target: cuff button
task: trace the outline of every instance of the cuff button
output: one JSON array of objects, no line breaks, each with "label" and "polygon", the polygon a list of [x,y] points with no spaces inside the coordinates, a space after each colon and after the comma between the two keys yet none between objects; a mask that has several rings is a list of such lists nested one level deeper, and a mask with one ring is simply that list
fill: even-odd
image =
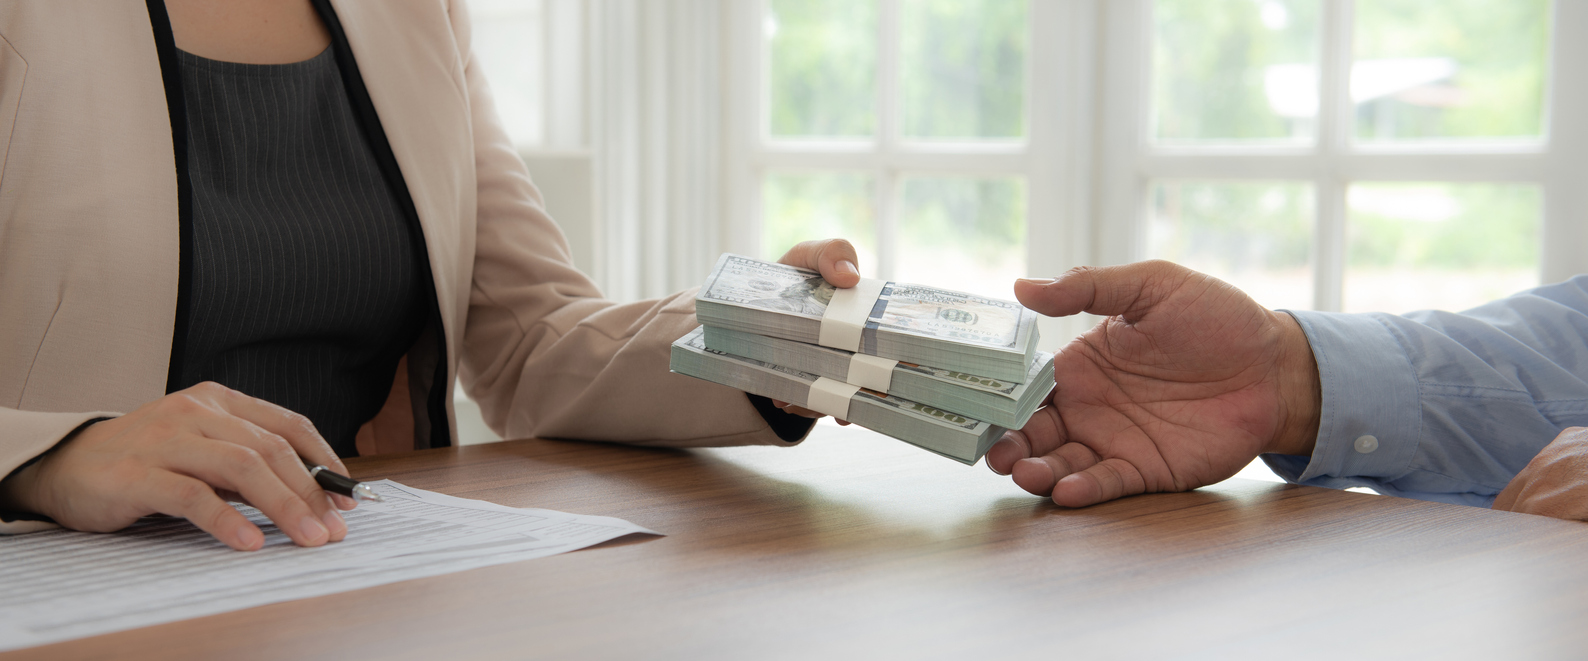
[{"label": "cuff button", "polygon": [[1379,441],[1374,435],[1362,435],[1355,439],[1354,446],[1356,452],[1363,454],[1369,454],[1375,451],[1379,446]]}]

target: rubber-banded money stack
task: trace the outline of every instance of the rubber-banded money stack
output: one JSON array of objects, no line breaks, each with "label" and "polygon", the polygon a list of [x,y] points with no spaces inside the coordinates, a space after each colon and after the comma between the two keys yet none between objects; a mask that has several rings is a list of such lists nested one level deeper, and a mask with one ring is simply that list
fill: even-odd
[{"label": "rubber-banded money stack", "polygon": [[671,371],[802,406],[879,432],[967,464],[975,464],[1006,428],[1022,428],[1054,386],[1052,354],[1037,351],[1036,313],[1014,302],[925,286],[866,279],[853,288],[836,289],[815,271],[724,253],[696,297],[697,317],[704,324],[672,344]]}]

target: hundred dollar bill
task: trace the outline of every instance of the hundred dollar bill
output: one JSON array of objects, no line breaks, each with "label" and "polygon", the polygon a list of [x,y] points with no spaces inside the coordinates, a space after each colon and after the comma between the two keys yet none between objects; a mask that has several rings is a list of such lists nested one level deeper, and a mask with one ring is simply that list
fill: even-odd
[{"label": "hundred dollar bill", "polygon": [[[847,421],[966,464],[974,465],[1005,430],[1001,427],[888,394],[862,389],[851,398]],[[795,369],[711,350],[703,342],[703,329],[697,328],[672,344],[670,368],[674,372],[706,380],[758,395],[806,406],[811,387],[819,376]]]},{"label": "hundred dollar bill", "polygon": [[[892,368],[887,389],[889,394],[1008,428],[1022,428],[1054,387],[1053,354],[1039,351],[1028,368],[1026,383],[1022,383],[902,362]],[[848,380],[853,354],[847,351],[711,326],[705,326],[704,345],[711,349],[842,381]]]},{"label": "hundred dollar bill", "polygon": [[[926,286],[887,282],[867,321],[861,337],[860,353],[1015,382],[1025,382],[1038,338],[1035,313],[1014,302]],[[811,270],[724,253],[696,297],[698,319],[704,324],[814,344],[818,341],[822,319],[835,288]]]}]

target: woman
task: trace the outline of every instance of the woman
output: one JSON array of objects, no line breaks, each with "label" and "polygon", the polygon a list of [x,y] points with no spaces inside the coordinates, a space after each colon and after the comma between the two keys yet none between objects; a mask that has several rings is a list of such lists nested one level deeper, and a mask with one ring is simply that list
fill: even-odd
[{"label": "woman", "polygon": [[[458,376],[494,428],[508,436],[572,437],[666,445],[785,443],[802,438],[810,423],[735,391],[668,373],[668,345],[695,325],[691,293],[623,306],[608,302],[571,264],[568,251],[496,117],[488,87],[470,56],[468,15],[461,0],[362,3],[298,0],[150,0],[92,5],[20,1],[0,8],[0,317],[0,532],[19,532],[56,522],[81,530],[110,531],[155,512],[183,516],[237,550],[262,547],[263,533],[224,501],[246,498],[299,545],[317,546],[347,534],[334,502],[308,477],[299,457],[343,471],[338,455],[441,446],[453,439],[450,386]],[[845,241],[803,243],[784,257],[848,286],[857,280],[854,251]]]}]

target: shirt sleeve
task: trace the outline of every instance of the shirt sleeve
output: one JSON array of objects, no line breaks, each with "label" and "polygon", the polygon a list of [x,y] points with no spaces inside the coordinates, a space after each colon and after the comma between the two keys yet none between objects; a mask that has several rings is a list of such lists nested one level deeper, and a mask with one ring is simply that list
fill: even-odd
[{"label": "shirt sleeve", "polygon": [[1566,427],[1588,425],[1588,275],[1527,291],[1464,312],[1420,311],[1401,316],[1380,313],[1354,314],[1290,311],[1306,333],[1318,365],[1322,390],[1320,429],[1312,457],[1264,455],[1263,459],[1277,474],[1295,483],[1336,488],[1365,486],[1386,494],[1485,507],[1528,462]]}]

